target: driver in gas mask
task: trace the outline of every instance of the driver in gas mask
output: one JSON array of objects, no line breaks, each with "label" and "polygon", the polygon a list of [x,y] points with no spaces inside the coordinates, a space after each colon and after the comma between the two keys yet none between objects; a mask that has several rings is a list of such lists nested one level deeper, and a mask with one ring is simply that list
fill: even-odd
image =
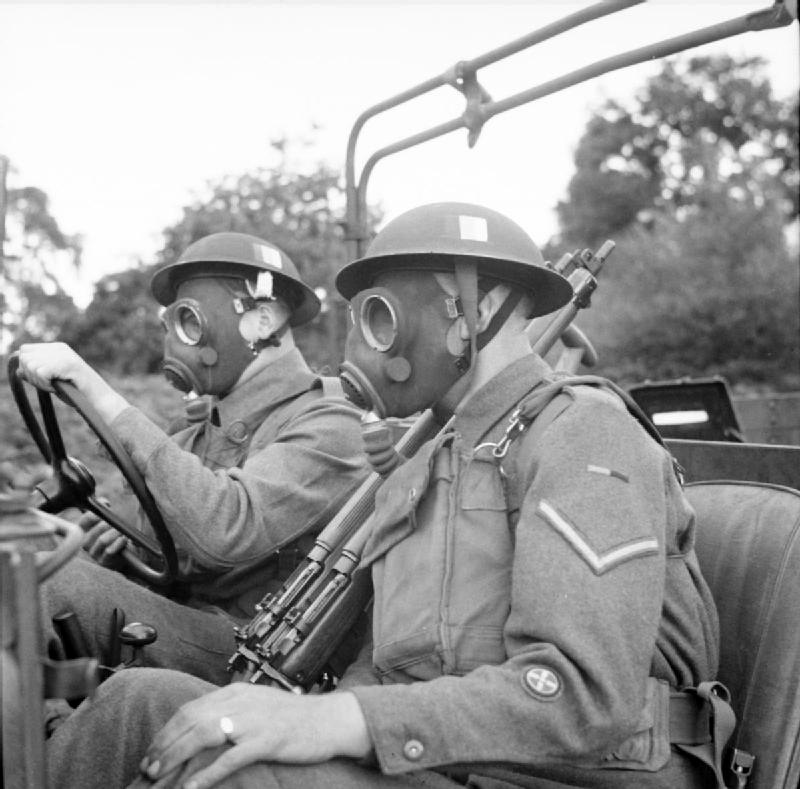
[{"label": "driver in gas mask", "polygon": [[145,665],[175,667],[217,683],[227,682],[226,659],[235,649],[233,626],[250,620],[256,602],[288,576],[310,547],[316,534],[367,472],[360,445],[359,410],[345,400],[335,379],[323,379],[310,370],[294,342],[292,328],[313,319],[321,306],[315,294],[301,279],[291,259],[275,245],[253,236],[231,232],[212,234],[190,245],[176,262],[156,271],[150,287],[163,308],[161,316],[165,331],[163,373],[182,392],[203,397],[188,400],[186,418],[165,433],[113,389],[69,347],[61,343],[26,345],[20,349],[20,370],[34,384],[47,387],[53,378],[70,381],[89,399],[140,470],[175,542],[183,581],[181,602],[173,601],[100,565],[118,566],[128,539],[92,516],[84,516],[88,551],[100,562],[72,561],[42,587],[47,647],[51,654],[63,655],[63,645],[50,624],[51,616],[73,610],[90,654],[104,656],[113,648],[112,609],[121,608],[129,622],[138,620],[155,626],[159,638],[144,650]]}]

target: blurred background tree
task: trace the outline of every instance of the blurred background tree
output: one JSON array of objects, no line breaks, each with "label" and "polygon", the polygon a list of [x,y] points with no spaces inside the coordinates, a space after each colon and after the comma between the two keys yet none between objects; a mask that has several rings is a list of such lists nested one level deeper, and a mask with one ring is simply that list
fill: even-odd
[{"label": "blurred background tree", "polygon": [[49,210],[49,198],[43,190],[34,186],[7,188],[6,179],[8,160],[0,156],[0,202],[4,214],[3,253],[0,263],[0,352],[31,339],[51,339],[79,319],[79,312],[64,286],[80,268],[82,245],[81,235],[69,235],[63,232]]},{"label": "blurred background tree", "polygon": [[738,383],[784,389],[800,386],[797,241],[798,183],[798,97],[783,102],[774,97],[760,59],[719,56],[667,61],[660,73],[649,80],[629,107],[609,100],[590,119],[575,152],[575,172],[569,183],[566,199],[557,206],[561,233],[548,244],[548,256],[555,260],[561,252],[614,239],[618,247],[604,271],[595,307],[578,319],[599,347],[604,372],[627,383],[638,380],[718,373]]},{"label": "blurred background tree", "polygon": [[79,321],[66,328],[60,339],[71,345],[92,365],[114,373],[134,375],[159,372],[163,352],[163,334],[158,315],[158,305],[150,294],[149,283],[155,266],[141,263],[136,267],[102,277],[94,286],[94,295]]},{"label": "blurred background tree", "polygon": [[[296,264],[304,280],[318,292],[323,304],[322,313],[311,323],[295,330],[295,338],[311,366],[320,371],[334,373],[341,362],[346,325],[345,304],[333,286],[334,275],[346,260],[346,250],[338,219],[345,205],[339,172],[318,163],[301,173],[293,163],[296,145],[282,139],[270,143],[275,165],[240,175],[232,175],[208,183],[202,196],[183,208],[181,219],[164,230],[164,244],[155,262],[100,279],[80,327],[67,340],[89,361],[119,373],[154,372],[160,367],[162,335],[155,304],[149,293],[149,279],[156,268],[175,261],[188,245],[211,233],[223,231],[243,232],[268,239],[283,249]],[[373,224],[378,216],[373,211]]]}]

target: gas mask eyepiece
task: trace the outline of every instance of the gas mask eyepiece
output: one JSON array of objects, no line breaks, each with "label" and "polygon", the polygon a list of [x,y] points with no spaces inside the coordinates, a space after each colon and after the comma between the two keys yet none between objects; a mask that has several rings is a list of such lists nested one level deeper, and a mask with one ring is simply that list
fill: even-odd
[{"label": "gas mask eyepiece", "polygon": [[397,312],[390,301],[383,295],[379,293],[372,293],[365,298],[360,305],[359,314],[360,329],[366,343],[375,350],[381,352],[387,352],[391,350],[398,336],[399,324]]},{"label": "gas mask eyepiece", "polygon": [[196,300],[188,298],[182,298],[162,310],[160,317],[162,324],[167,332],[173,332],[180,342],[187,346],[193,347],[201,344],[208,334],[206,318],[200,305]]},{"label": "gas mask eyepiece", "polygon": [[340,368],[340,376],[346,397],[362,408],[373,411],[380,417],[393,416],[406,417],[436,402],[463,374],[466,368],[461,364],[463,353],[460,340],[456,337],[457,347],[450,341],[459,313],[453,311],[454,298],[445,291],[432,273],[421,274],[413,270],[383,273],[378,284],[355,294],[351,300],[352,327],[347,340],[345,359]]}]

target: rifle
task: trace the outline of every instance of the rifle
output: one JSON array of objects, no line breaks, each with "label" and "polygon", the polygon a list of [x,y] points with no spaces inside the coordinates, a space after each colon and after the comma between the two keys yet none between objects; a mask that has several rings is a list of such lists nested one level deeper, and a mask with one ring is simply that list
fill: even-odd
[{"label": "rifle", "polygon": [[[366,479],[339,512],[318,535],[309,554],[275,593],[268,594],[257,604],[255,617],[244,628],[235,628],[235,637],[239,646],[227,665],[235,679],[254,683],[271,680],[289,689],[295,690],[295,685],[281,679],[280,673],[272,671],[272,662],[276,659],[275,646],[280,638],[296,623],[302,627],[304,636],[308,617],[317,614],[322,601],[301,621],[302,616],[328,577],[323,575],[329,566],[344,555],[343,567],[348,567],[348,560],[357,565],[360,554],[346,553],[349,540],[372,512],[376,493],[385,478],[374,471]],[[432,411],[428,409],[420,416],[400,439],[395,448],[397,453],[410,457],[428,440],[436,435],[440,426]],[[295,673],[304,678],[301,684],[306,685],[312,672],[302,669]],[[338,583],[342,591],[349,586],[350,575],[346,575]],[[345,618],[354,621],[363,606],[358,612],[353,612]],[[340,625],[342,639],[349,628]],[[375,421],[374,414],[371,420],[367,414],[368,423]],[[340,640],[329,651],[329,655],[338,645]],[[332,566],[330,572],[339,572]]]},{"label": "rifle", "polygon": [[[257,605],[255,617],[244,628],[236,628],[237,650],[229,660],[228,669],[237,681],[274,684],[296,693],[306,692],[323,677],[332,656],[371,600],[372,592],[369,570],[359,567],[360,557],[369,535],[367,520],[374,508],[375,496],[386,475],[373,472],[354,493],[342,509],[319,534],[310,553],[276,593],[267,594]],[[553,316],[540,334],[535,320],[527,329],[534,353],[544,356],[559,338],[564,337],[570,365],[593,364],[597,357],[588,340],[572,322],[579,311],[589,306],[591,296],[597,286],[597,275],[616,245],[607,240],[595,253],[588,249],[565,254],[556,264],[547,266],[567,277],[573,288],[573,298]],[[441,427],[430,408],[419,417],[396,444],[394,466],[401,456],[410,457],[427,441],[447,429],[453,418]],[[368,431],[378,418],[368,414],[362,422]],[[325,677],[324,684],[332,687],[332,679]]]}]

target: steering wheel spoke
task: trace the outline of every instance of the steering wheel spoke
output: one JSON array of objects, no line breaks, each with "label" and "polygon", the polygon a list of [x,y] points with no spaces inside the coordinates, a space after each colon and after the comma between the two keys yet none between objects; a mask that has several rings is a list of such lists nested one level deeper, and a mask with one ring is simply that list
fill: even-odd
[{"label": "steering wheel spoke", "polygon": [[66,453],[60,428],[56,416],[52,398],[49,392],[37,390],[38,399],[50,457],[46,458],[51,464],[55,473],[59,473],[59,468],[62,461],[66,460]]},{"label": "steering wheel spoke", "polygon": [[95,496],[91,495],[84,500],[85,508],[100,518],[129,539],[136,545],[144,549],[156,557],[161,557],[161,552],[159,544],[137,528],[132,528],[128,522]]}]

